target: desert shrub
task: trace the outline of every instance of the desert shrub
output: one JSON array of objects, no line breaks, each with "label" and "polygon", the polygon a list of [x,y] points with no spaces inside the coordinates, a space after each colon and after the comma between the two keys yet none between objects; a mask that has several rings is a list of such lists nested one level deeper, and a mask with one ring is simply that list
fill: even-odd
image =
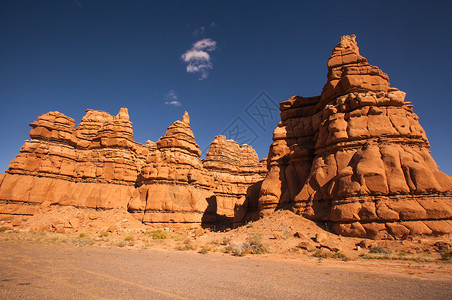
[{"label": "desert shrub", "polygon": [[238,242],[236,243],[234,243],[225,248],[225,252],[228,253],[230,253],[235,256],[244,256],[247,254],[251,253],[250,248],[248,243]]},{"label": "desert shrub", "polygon": [[82,247],[86,245],[92,245],[96,242],[94,240],[89,238],[83,237],[81,238],[76,238],[72,240],[72,242],[75,246]]},{"label": "desert shrub", "polygon": [[251,245],[255,244],[259,244],[262,243],[263,235],[259,233],[250,233],[247,238],[247,242],[251,244]]},{"label": "desert shrub", "polygon": [[320,258],[327,258],[329,257],[329,253],[326,252],[321,250],[322,249],[320,249],[316,250],[311,256],[313,257]]},{"label": "desert shrub", "polygon": [[262,234],[257,233],[253,233],[249,235],[247,239],[247,243],[249,247],[252,254],[261,254],[268,253],[269,249],[268,245],[264,244],[262,241],[263,237]]},{"label": "desert shrub", "polygon": [[252,233],[247,238],[246,242],[239,242],[231,244],[225,248],[225,253],[230,253],[235,256],[243,256],[247,254],[263,254],[269,252],[269,247],[262,242],[262,234],[256,233]]},{"label": "desert shrub", "polygon": [[452,261],[452,250],[440,250],[441,260],[446,261]]},{"label": "desert shrub", "polygon": [[374,254],[392,254],[392,250],[390,249],[379,246],[374,247],[370,248],[369,253]]},{"label": "desert shrub", "polygon": [[183,244],[177,247],[176,249],[181,251],[196,250],[198,246],[194,243],[193,242],[190,238],[188,238],[184,240]]},{"label": "desert shrub", "polygon": [[8,229],[4,227],[0,227],[0,232],[3,232],[7,230]]},{"label": "desert shrub", "polygon": [[82,232],[82,233],[79,234],[79,237],[82,238],[86,238],[90,235],[87,233]]},{"label": "desert shrub", "polygon": [[134,241],[134,236],[132,235],[127,235],[126,237],[125,235],[124,241],[130,242]]},{"label": "desert shrub", "polygon": [[351,260],[348,258],[350,257],[348,257],[343,253],[339,251],[337,252],[335,252],[332,257],[334,259],[339,259],[345,261]]},{"label": "desert shrub", "polygon": [[223,238],[223,239],[221,243],[223,245],[227,245],[231,242],[232,238],[230,237],[227,237]]},{"label": "desert shrub", "polygon": [[219,246],[220,244],[221,243],[217,240],[213,240],[209,243],[215,246]]},{"label": "desert shrub", "polygon": [[168,238],[168,234],[160,230],[156,230],[148,232],[147,233],[148,235],[154,239],[166,239]]},{"label": "desert shrub", "polygon": [[101,232],[100,234],[99,232],[99,237],[102,237],[100,238],[104,237],[108,237],[109,233],[107,232]]},{"label": "desert shrub", "polygon": [[206,244],[208,245],[202,245],[199,251],[197,252],[201,254],[206,254],[212,249],[210,245]]},{"label": "desert shrub", "polygon": [[124,241],[121,241],[116,245],[120,247],[125,247],[128,243],[127,242],[123,240]]}]

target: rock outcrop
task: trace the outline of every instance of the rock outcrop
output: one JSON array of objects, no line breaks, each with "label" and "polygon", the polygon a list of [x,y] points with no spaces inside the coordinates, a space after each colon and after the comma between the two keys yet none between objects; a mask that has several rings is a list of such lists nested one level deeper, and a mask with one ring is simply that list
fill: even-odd
[{"label": "rock outcrop", "polygon": [[0,213],[10,215],[33,215],[42,203],[48,203],[55,205],[67,205],[81,207],[109,209],[118,208],[125,208],[132,192],[140,165],[137,150],[141,146],[133,141],[132,126],[128,117],[127,109],[122,108],[118,115],[114,116],[100,111],[88,110],[77,129],[74,120],[58,112],[50,112],[39,117],[37,121],[31,123],[30,140],[26,140],[18,155],[11,162],[0,187]]},{"label": "rock outcrop", "polygon": [[128,206],[129,211],[145,223],[157,223],[162,224],[177,223],[187,225],[206,223],[216,223],[213,214],[206,211],[210,200],[214,196],[212,188],[213,181],[209,173],[203,169],[199,147],[189,126],[189,117],[186,112],[181,121],[176,121],[167,129],[166,134],[159,139],[155,145],[151,142],[146,143],[150,148],[146,163],[141,170],[137,182],[137,187]]},{"label": "rock outcrop", "polygon": [[267,215],[280,208],[286,208],[313,220],[332,223],[334,231],[342,235],[376,238],[402,237],[412,234],[442,234],[452,232],[452,180],[439,170],[428,149],[429,143],[410,102],[404,101],[405,93],[389,86],[388,76],[376,67],[370,66],[365,58],[360,55],[354,36],[344,36],[334,49],[328,63],[328,79],[320,96],[307,98],[296,96],[280,103],[281,120],[274,132],[268,159],[268,173],[261,186],[257,208],[261,215]]},{"label": "rock outcrop", "polygon": [[[39,117],[37,121],[31,123],[30,140],[26,140],[18,156],[11,161],[9,168],[5,174],[0,174],[0,220],[11,222],[17,225],[24,225],[24,220],[38,213],[48,212],[51,207],[76,207],[89,214],[86,209],[129,211],[136,218],[146,224],[195,227],[201,224],[208,226],[216,225],[222,214],[232,217],[234,204],[243,200],[247,186],[263,179],[265,171],[253,149],[248,146],[237,146],[225,155],[237,158],[242,152],[250,157],[238,163],[245,168],[237,173],[227,166],[216,165],[222,169],[224,176],[218,176],[218,172],[208,167],[204,168],[199,147],[190,128],[188,112],[184,114],[181,121],[176,121],[156,143],[149,141],[144,145],[134,141],[132,125],[126,108],[122,108],[115,117],[103,111],[88,110],[76,129],[74,119],[57,112],[50,112]],[[227,198],[230,202],[222,200],[218,205],[216,195]],[[114,225],[105,220],[102,227]],[[225,175],[231,169],[231,178]],[[48,228],[56,229],[49,224]],[[212,145],[218,144],[216,139]]]},{"label": "rock outcrop", "polygon": [[234,211],[237,206],[243,205],[246,199],[247,195],[255,189],[255,184],[259,186],[267,171],[265,158],[260,163],[258,157],[254,149],[250,146],[245,144],[240,146],[238,143],[232,140],[226,140],[226,136],[218,135],[211,144],[203,163],[204,168],[209,171],[214,180],[213,185],[213,189],[215,196],[214,202],[216,213],[217,223],[226,223],[226,225],[232,224],[234,220]]}]

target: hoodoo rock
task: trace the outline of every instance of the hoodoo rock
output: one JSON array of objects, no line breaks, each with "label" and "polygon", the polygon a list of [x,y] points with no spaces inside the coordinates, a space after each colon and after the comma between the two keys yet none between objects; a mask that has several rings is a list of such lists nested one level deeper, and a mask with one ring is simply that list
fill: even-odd
[{"label": "hoodoo rock", "polygon": [[376,67],[370,66],[365,58],[360,55],[354,35],[342,37],[340,42],[333,50],[328,63],[328,79],[320,96],[307,98],[296,96],[280,103],[281,120],[274,132],[268,158],[268,173],[261,186],[257,207],[261,215],[267,215],[280,208],[286,208],[313,220],[333,223],[333,230],[342,235],[376,238],[402,237],[419,234],[443,234],[452,232],[452,182],[450,177],[440,172],[429,151],[429,143],[410,102],[405,101],[405,93],[389,86],[388,76]]},{"label": "hoodoo rock", "polygon": [[265,159],[259,162],[258,157],[254,149],[250,146],[245,144],[240,146],[238,143],[232,140],[226,140],[226,136],[218,135],[211,144],[203,163],[204,168],[209,171],[214,180],[213,185],[215,195],[215,199],[212,203],[216,204],[217,218],[222,217],[223,222],[233,223],[235,206],[241,205],[245,202],[247,194],[251,193],[256,189],[254,185],[259,185],[267,171]]},{"label": "hoodoo rock", "polygon": [[[88,110],[76,129],[75,121],[59,112],[50,112],[39,117],[37,121],[31,123],[30,140],[26,140],[18,156],[11,161],[9,168],[5,174],[0,174],[0,221],[26,226],[26,220],[36,214],[43,214],[52,208],[75,207],[88,212],[93,209],[108,210],[118,210],[120,214],[129,212],[142,223],[166,226],[182,226],[195,227],[201,225],[212,226],[223,220],[221,216],[233,217],[234,204],[241,202],[248,186],[262,180],[265,174],[265,166],[259,161],[255,152],[250,146],[237,146],[224,155],[239,158],[242,151],[248,158],[236,163],[236,167],[243,166],[243,170],[234,173],[229,166],[220,166],[221,172],[225,173],[231,170],[231,177],[219,176],[218,172],[208,167],[204,168],[199,147],[190,128],[190,120],[186,111],[181,120],[174,122],[156,143],[149,141],[144,145],[134,141],[132,125],[126,108],[121,108],[116,117],[102,111]],[[217,204],[217,195],[228,199]],[[113,226],[105,220],[102,228]],[[217,150],[218,155],[222,155],[227,150]],[[70,223],[69,219],[61,222]],[[218,143],[215,139],[213,147]]]},{"label": "hoodoo rock", "polygon": [[181,121],[176,121],[167,129],[166,134],[159,139],[154,147],[150,150],[145,164],[141,170],[136,183],[138,187],[135,191],[128,207],[129,211],[145,223],[156,223],[163,224],[175,223],[187,225],[206,223],[210,224],[215,223],[214,213],[207,212],[208,202],[214,196],[212,188],[213,180],[207,170],[203,169],[199,147],[189,126],[189,117],[186,111]]},{"label": "hoodoo rock", "polygon": [[30,140],[26,140],[18,155],[11,162],[0,187],[0,199],[4,201],[0,212],[4,214],[33,215],[38,206],[44,202],[56,205],[67,205],[92,208],[125,208],[132,192],[140,164],[136,149],[140,147],[133,139],[132,125],[128,119],[127,110],[123,108],[116,117],[101,111],[88,110],[77,129],[74,128],[74,120],[58,112],[50,112],[39,117],[37,121],[31,123]]}]

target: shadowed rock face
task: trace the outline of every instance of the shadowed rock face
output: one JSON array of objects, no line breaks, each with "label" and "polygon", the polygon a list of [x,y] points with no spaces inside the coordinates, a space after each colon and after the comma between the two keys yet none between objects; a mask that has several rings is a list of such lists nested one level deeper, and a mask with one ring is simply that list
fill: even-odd
[{"label": "shadowed rock face", "polygon": [[[181,121],[174,122],[156,143],[149,141],[144,145],[134,141],[132,125],[126,108],[122,108],[115,117],[103,111],[88,110],[76,129],[74,119],[57,112],[50,112],[39,117],[37,121],[31,123],[30,140],[25,142],[16,158],[12,160],[6,173],[0,175],[0,219],[9,220],[14,219],[14,223],[19,224],[25,219],[49,205],[70,206],[97,209],[120,209],[129,210],[136,218],[145,223],[149,223],[192,227],[202,223],[208,225],[215,224],[222,216],[233,217],[235,204],[241,202],[247,186],[263,179],[266,170],[264,163],[258,161],[255,151],[249,146],[239,146],[234,142],[218,144],[219,137],[212,143],[214,150],[209,150],[207,157],[207,165],[217,162],[213,168],[208,167],[204,168],[199,147],[190,128],[188,112],[184,114]],[[221,159],[214,157],[239,157],[243,154],[250,157],[237,162],[236,167],[248,167],[237,173]],[[217,194],[222,201],[216,201]],[[234,147],[227,146],[232,143]]]},{"label": "shadowed rock face", "polygon": [[376,67],[370,66],[365,58],[360,55],[354,36],[344,36],[334,49],[328,63],[328,80],[319,97],[306,98],[295,96],[280,103],[281,121],[274,132],[268,159],[268,173],[259,192],[258,209],[261,215],[266,215],[280,208],[286,208],[311,219],[333,223],[333,230],[342,235],[378,238],[394,236],[401,237],[411,234],[439,234],[452,232],[452,180],[439,170],[430,154],[429,143],[410,102],[405,102],[405,93],[389,86],[388,76]]},{"label": "shadowed rock face", "polygon": [[229,223],[225,225],[231,225],[234,220],[234,210],[245,202],[247,196],[252,188],[253,184],[261,182],[267,171],[265,159],[258,163],[258,157],[254,149],[248,145],[240,145],[236,142],[232,140],[226,140],[226,136],[218,135],[211,144],[203,163],[204,168],[208,170],[214,180],[213,185],[217,206],[217,214],[225,216],[222,221]]}]

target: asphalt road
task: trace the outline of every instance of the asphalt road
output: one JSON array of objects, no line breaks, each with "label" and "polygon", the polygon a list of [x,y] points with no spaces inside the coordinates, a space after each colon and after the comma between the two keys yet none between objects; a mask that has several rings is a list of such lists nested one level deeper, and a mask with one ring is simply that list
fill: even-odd
[{"label": "asphalt road", "polygon": [[302,264],[290,261],[278,261],[248,257],[240,258],[236,257],[150,250],[130,250],[122,248],[74,247],[51,245],[41,245],[24,242],[13,242],[1,240],[0,245],[0,299],[249,299],[452,299],[452,280],[448,278],[422,278],[366,271],[355,271],[345,268],[329,267],[313,264]]}]

